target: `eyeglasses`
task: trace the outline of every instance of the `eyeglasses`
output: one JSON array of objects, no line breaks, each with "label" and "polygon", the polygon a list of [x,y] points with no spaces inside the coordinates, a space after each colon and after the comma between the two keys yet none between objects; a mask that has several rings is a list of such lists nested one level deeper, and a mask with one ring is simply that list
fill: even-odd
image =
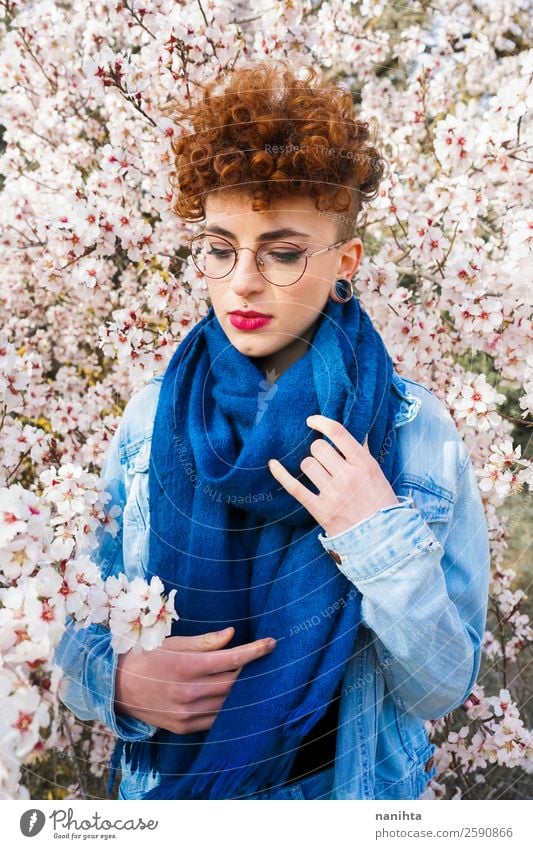
[{"label": "eyeglasses", "polygon": [[189,244],[193,261],[198,270],[207,277],[218,280],[227,276],[233,271],[238,259],[238,251],[245,249],[251,250],[255,255],[256,268],[267,281],[276,286],[290,286],[297,282],[305,272],[308,258],[321,254],[349,240],[344,239],[323,248],[310,252],[303,250],[293,243],[281,241],[266,242],[257,250],[243,247],[235,248],[226,238],[206,233],[201,233],[190,240]]}]

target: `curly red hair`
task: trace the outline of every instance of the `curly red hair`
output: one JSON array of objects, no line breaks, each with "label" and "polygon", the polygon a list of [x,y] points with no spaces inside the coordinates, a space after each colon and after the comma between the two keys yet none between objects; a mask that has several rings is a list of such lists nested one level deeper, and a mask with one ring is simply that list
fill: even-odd
[{"label": "curly red hair", "polygon": [[[176,196],[170,209],[184,220],[197,221],[205,219],[205,198],[208,193],[224,189],[229,192],[244,191],[251,196],[254,212],[268,209],[273,199],[296,194],[312,196],[317,209],[338,217],[337,228],[338,238],[352,238],[362,204],[375,198],[385,169],[385,162],[377,148],[377,133],[372,139],[368,123],[357,118],[351,93],[339,84],[320,85],[320,73],[310,66],[304,68],[305,78],[301,79],[285,59],[270,63],[262,61],[235,69],[224,77],[222,91],[215,92],[217,81],[201,86],[203,93],[196,103],[174,107],[171,116],[175,124],[182,125],[182,134],[172,140],[175,166],[169,177]],[[189,122],[190,130],[183,129],[183,122]]]}]

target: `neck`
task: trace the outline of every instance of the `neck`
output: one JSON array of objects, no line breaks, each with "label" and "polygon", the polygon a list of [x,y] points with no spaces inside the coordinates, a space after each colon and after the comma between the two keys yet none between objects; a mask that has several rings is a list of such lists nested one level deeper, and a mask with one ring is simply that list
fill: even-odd
[{"label": "neck", "polygon": [[281,349],[271,354],[264,357],[252,357],[250,358],[263,372],[267,377],[270,372],[271,384],[292,365],[305,355],[312,339],[317,326],[318,320],[316,320],[301,336],[296,338],[290,343]]}]

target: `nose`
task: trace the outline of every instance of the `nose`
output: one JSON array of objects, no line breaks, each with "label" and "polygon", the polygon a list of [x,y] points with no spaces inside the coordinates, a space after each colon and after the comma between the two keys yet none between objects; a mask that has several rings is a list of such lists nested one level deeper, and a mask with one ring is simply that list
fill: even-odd
[{"label": "nose", "polygon": [[256,264],[255,253],[251,248],[243,247],[237,253],[237,262],[230,275],[228,275],[229,281],[229,286],[233,291],[237,297],[246,297],[255,292],[259,292],[263,290],[267,282],[259,272]]}]

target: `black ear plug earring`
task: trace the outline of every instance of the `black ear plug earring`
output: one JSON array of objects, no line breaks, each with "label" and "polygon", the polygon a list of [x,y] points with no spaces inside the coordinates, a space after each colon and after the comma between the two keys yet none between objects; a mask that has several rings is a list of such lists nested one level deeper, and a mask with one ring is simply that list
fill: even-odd
[{"label": "black ear plug earring", "polygon": [[[339,303],[346,303],[351,300],[353,294],[353,290],[351,282],[344,278],[339,278],[332,284],[330,292],[330,297],[335,301]],[[338,287],[340,287],[340,292],[339,294]]]}]

